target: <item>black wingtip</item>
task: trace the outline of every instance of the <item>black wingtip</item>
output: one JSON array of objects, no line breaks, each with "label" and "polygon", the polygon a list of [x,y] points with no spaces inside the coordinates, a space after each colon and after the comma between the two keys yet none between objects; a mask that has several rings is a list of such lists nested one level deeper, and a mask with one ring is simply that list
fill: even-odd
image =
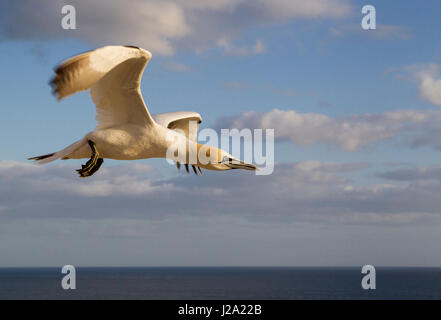
[{"label": "black wingtip", "polygon": [[33,160],[37,161],[45,159],[50,157],[54,155],[56,153],[50,153],[52,154],[48,154],[34,157],[28,158],[28,160]]}]

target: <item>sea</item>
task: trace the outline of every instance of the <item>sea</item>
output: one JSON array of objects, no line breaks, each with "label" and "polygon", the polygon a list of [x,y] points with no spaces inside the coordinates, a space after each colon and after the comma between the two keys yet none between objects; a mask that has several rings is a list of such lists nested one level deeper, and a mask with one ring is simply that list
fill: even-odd
[{"label": "sea", "polygon": [[61,284],[64,276],[61,272],[61,268],[0,268],[0,300],[21,299],[104,299],[191,300],[235,300],[248,299],[264,300],[271,299],[306,300],[324,299],[328,300],[353,299],[441,299],[441,268],[409,268],[377,267],[375,274],[375,289],[363,289],[361,283],[364,276],[361,272],[361,267],[152,267],[77,267],[75,274],[75,289],[64,290]]}]

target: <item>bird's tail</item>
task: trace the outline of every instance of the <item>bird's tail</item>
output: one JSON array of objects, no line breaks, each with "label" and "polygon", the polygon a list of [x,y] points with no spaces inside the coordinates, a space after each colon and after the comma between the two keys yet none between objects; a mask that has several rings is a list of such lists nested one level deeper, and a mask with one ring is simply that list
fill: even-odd
[{"label": "bird's tail", "polygon": [[56,160],[60,158],[64,160],[69,158],[68,157],[68,156],[79,148],[88,141],[84,138],[80,140],[75,142],[67,147],[57,152],[49,154],[33,157],[27,159],[30,160],[34,160],[36,163],[41,164],[45,164]]}]

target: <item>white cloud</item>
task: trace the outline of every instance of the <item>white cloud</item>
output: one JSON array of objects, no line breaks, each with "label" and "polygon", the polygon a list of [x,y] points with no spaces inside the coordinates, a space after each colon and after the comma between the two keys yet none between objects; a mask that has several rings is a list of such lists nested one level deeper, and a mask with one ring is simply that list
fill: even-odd
[{"label": "white cloud", "polygon": [[378,40],[389,40],[394,39],[407,40],[411,38],[412,34],[409,28],[402,26],[397,25],[393,25],[377,24],[377,28],[373,30],[363,30],[360,24],[342,24],[344,25],[334,26],[329,29],[330,36],[339,37],[343,37],[348,35],[365,36]]},{"label": "white cloud", "polygon": [[312,18],[335,17],[343,17],[349,15],[351,8],[347,1],[329,0],[311,0],[307,1],[295,0],[277,0],[269,2],[264,0],[259,0],[257,1],[253,1],[256,9],[271,15],[276,18],[307,17]]},{"label": "white cloud", "polygon": [[[186,1],[176,0],[155,1],[151,0],[133,0],[129,1],[103,0],[88,1],[82,0],[63,1],[55,3],[49,0],[39,1],[39,10],[35,10],[33,1],[25,0],[17,2],[0,2],[0,32],[3,40],[53,39],[69,37],[86,41],[95,46],[112,43],[131,44],[144,47],[156,54],[171,55],[175,53],[177,48],[181,48],[199,51],[217,45],[222,46],[227,54],[257,54],[265,52],[266,48],[262,40],[257,40],[253,47],[237,47],[222,39],[234,39],[246,29],[270,23],[277,23],[298,18],[339,18],[347,16],[352,9],[345,0],[311,0],[307,1],[293,0],[256,1],[238,0],[213,0],[209,1],[195,0]],[[74,5],[77,13],[77,29],[67,31],[60,27],[62,4]]]},{"label": "white cloud", "polygon": [[320,113],[300,113],[294,110],[283,110],[275,109],[269,112],[261,113],[252,111],[243,113],[237,116],[221,118],[215,125],[216,128],[253,128],[274,129],[276,139],[283,140],[290,140],[295,144],[308,146],[317,143],[336,145],[344,150],[353,151],[365,145],[406,134],[405,142],[412,147],[430,146],[440,150],[441,144],[438,138],[441,133],[441,112],[433,110],[423,111],[403,110],[373,114],[352,115],[334,118]]},{"label": "white cloud", "polygon": [[426,100],[435,105],[441,106],[441,78],[439,75],[439,65],[431,63],[432,64],[426,64],[405,66],[404,69],[410,73],[419,83],[419,92],[421,99]]},{"label": "white cloud", "polygon": [[180,3],[184,6],[192,9],[203,10],[209,9],[210,10],[230,10],[240,3],[242,1],[240,0],[213,0],[209,1],[203,0],[186,0],[184,1],[180,1]]},{"label": "white cloud", "polygon": [[427,181],[432,180],[441,182],[441,166],[432,166],[428,167],[409,167],[401,168],[390,170],[386,172],[379,173],[378,176],[379,177],[391,180],[402,181]]},{"label": "white cloud", "polygon": [[[379,183],[360,187],[347,176],[368,167],[367,163],[335,163],[312,161],[278,165],[272,175],[259,177],[245,172],[207,172],[202,176],[187,175],[161,180],[149,178],[153,172],[143,172],[145,168],[132,165],[105,167],[90,179],[78,179],[71,165],[46,165],[43,171],[28,171],[18,177],[8,174],[23,168],[23,163],[0,161],[0,202],[2,206],[2,219],[45,218],[45,217],[95,219],[120,217],[158,220],[171,219],[178,216],[227,216],[238,216],[251,221],[271,221],[275,223],[286,221],[357,223],[367,224],[387,221],[393,223],[413,222],[439,213],[440,199],[437,195],[441,188],[441,179],[433,181],[406,181],[402,184]],[[416,202],[411,199],[422,199]]]},{"label": "white cloud", "polygon": [[[312,161],[278,165],[271,176],[256,176],[247,172],[207,172],[202,176],[183,174],[175,178],[159,180],[150,178],[156,174],[150,167],[132,162],[121,166],[105,166],[91,178],[78,179],[73,166],[55,163],[42,167],[10,161],[0,161],[0,253],[2,266],[62,265],[67,260],[76,265],[276,265],[347,265],[362,264],[367,258],[377,264],[407,265],[439,263],[439,236],[441,197],[441,179],[407,179],[360,185],[350,179],[349,175],[369,167],[364,163],[335,163]],[[21,175],[10,174],[27,168]],[[409,240],[409,234],[419,235]],[[409,247],[414,254],[408,255]]]},{"label": "white cloud", "polygon": [[258,39],[256,41],[255,45],[250,47],[239,47],[232,44],[231,41],[226,38],[223,37],[218,40],[217,45],[224,50],[225,54],[229,55],[242,56],[261,54],[265,53],[267,49],[262,40]]},{"label": "white cloud", "polygon": [[[68,2],[76,8],[77,18],[77,29],[72,31],[63,30],[60,25],[62,2],[55,3],[52,1],[44,0],[39,2],[39,10],[35,10],[32,1],[23,1],[14,3],[2,4],[1,11],[7,14],[1,17],[0,29],[5,37],[11,39],[50,39],[64,37],[70,37],[80,39],[96,45],[100,45],[112,43],[133,44],[147,47],[155,52],[166,55],[174,54],[175,50],[172,40],[179,39],[192,34],[192,28],[186,21],[184,9],[176,3],[169,1],[146,1],[134,0],[129,2],[113,1],[88,1],[80,0]],[[45,12],[44,17],[40,12]]]}]

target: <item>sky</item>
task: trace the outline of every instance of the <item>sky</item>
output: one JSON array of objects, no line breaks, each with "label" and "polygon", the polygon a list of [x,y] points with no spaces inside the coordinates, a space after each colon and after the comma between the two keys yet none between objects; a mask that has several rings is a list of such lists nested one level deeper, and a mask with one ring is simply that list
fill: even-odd
[{"label": "sky", "polygon": [[[0,267],[17,266],[240,266],[441,266],[441,51],[439,1],[251,0],[80,1],[19,1],[0,2],[1,147],[0,152]],[[79,179],[75,171],[83,160],[59,161],[42,166],[29,163],[28,157],[60,150],[96,128],[95,109],[88,92],[82,92],[58,102],[52,95],[48,82],[56,65],[67,58],[104,45],[136,45],[151,51],[153,56],[145,71],[141,88],[150,113],[187,110],[199,112],[203,119],[201,128],[275,129],[275,169],[271,175],[257,176],[248,171],[206,172],[201,176],[188,175],[163,160],[116,161],[106,160],[99,172],[87,179]],[[76,8],[76,30],[66,30],[61,27],[61,9],[66,3]],[[368,3],[376,8],[376,30],[363,30],[361,8]]]}]

